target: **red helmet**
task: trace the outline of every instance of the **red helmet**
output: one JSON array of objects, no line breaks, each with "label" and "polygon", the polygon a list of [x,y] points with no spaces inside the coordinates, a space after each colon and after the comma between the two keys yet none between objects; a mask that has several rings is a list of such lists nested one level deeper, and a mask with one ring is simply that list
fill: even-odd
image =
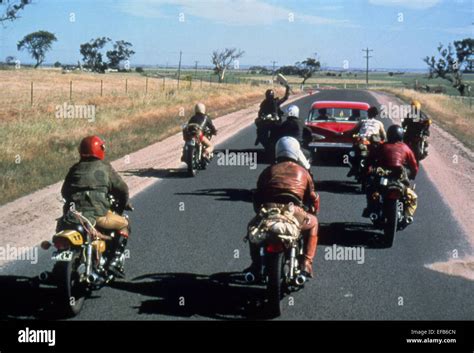
[{"label": "red helmet", "polygon": [[92,157],[97,158],[103,160],[105,156],[105,143],[100,137],[93,135],[95,136],[90,136],[86,137],[82,140],[80,144],[79,151],[81,158],[85,158]]}]

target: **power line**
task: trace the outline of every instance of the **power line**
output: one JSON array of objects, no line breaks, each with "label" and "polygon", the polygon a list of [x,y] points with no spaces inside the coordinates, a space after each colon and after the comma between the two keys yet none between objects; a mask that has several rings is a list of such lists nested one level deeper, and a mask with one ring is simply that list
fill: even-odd
[{"label": "power line", "polygon": [[369,63],[369,58],[373,57],[371,56],[369,56],[369,52],[371,52],[374,50],[368,48],[364,49],[361,50],[366,52],[366,55],[363,57],[366,58],[366,84],[368,87],[368,81]]},{"label": "power line", "polygon": [[272,61],[273,67],[272,71],[272,75],[276,74],[275,73],[275,64],[278,62],[276,61]]},{"label": "power line", "polygon": [[179,89],[180,76],[181,68],[182,52],[181,50],[180,53],[179,63],[178,70],[178,79],[177,77],[178,83],[177,81],[178,89]]}]

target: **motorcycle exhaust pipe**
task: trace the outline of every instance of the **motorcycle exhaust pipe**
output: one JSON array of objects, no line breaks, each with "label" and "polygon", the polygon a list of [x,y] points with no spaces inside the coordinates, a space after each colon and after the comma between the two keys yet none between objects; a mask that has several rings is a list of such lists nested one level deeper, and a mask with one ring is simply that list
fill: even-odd
[{"label": "motorcycle exhaust pipe", "polygon": [[244,278],[247,283],[251,283],[255,281],[255,275],[253,273],[249,272],[247,272],[244,276]]},{"label": "motorcycle exhaust pipe", "polygon": [[304,284],[307,280],[306,276],[302,275],[304,274],[300,274],[296,276],[295,283],[299,286],[305,285]]},{"label": "motorcycle exhaust pipe", "polygon": [[378,215],[375,213],[371,213],[369,216],[370,220],[373,222],[374,222],[378,219]]},{"label": "motorcycle exhaust pipe", "polygon": [[39,280],[42,282],[46,282],[49,278],[49,273],[45,271],[45,272],[40,273],[39,276]]},{"label": "motorcycle exhaust pipe", "polygon": [[102,279],[97,273],[93,272],[87,277],[87,279],[88,283],[93,284],[99,284],[104,281]]}]

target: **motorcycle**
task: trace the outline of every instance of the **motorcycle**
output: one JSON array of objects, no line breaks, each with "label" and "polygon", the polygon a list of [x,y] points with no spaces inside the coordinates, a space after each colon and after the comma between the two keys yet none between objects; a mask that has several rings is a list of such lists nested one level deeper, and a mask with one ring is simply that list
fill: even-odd
[{"label": "motorcycle", "polygon": [[349,154],[349,162],[351,169],[350,174],[354,175],[357,182],[361,184],[361,191],[365,192],[367,187],[368,169],[369,169],[368,162],[368,158],[369,156],[377,146],[378,142],[374,141],[368,137],[355,134],[353,137],[353,147]]},{"label": "motorcycle", "polygon": [[431,124],[431,119],[424,119],[426,120],[419,121],[415,123],[416,128],[416,132],[412,134],[405,134],[404,138],[404,142],[408,145],[413,152],[417,161],[418,162],[426,158],[428,154],[428,142],[427,144],[429,133],[429,127]]},{"label": "motorcycle", "polygon": [[405,217],[406,191],[407,186],[400,180],[400,171],[388,170],[379,167],[371,174],[368,189],[368,196],[372,205],[371,211],[369,218],[377,229],[382,229],[386,240],[389,246],[392,246],[396,232],[404,229],[411,221]]},{"label": "motorcycle", "polygon": [[[261,283],[266,284],[266,311],[271,317],[281,316],[281,300],[285,295],[303,288],[307,279],[300,270],[300,263],[303,257],[303,239],[298,221],[293,216],[295,204],[300,206],[300,201],[288,193],[287,197],[292,201],[281,207],[261,208],[254,224],[250,226],[245,240],[259,247],[260,261],[260,267],[257,275]],[[253,283],[257,280],[252,272],[247,272],[244,279],[249,283]]]},{"label": "motorcycle", "polygon": [[183,150],[183,160],[187,165],[188,175],[193,177],[196,176],[198,170],[206,169],[207,165],[210,161],[203,157],[203,150],[204,148],[201,142],[200,138],[203,134],[210,140],[212,136],[210,132],[206,129],[203,130],[200,125],[191,123],[183,125],[183,138],[185,142]]},{"label": "motorcycle", "polygon": [[[94,290],[98,290],[115,280],[116,275],[107,267],[115,256],[117,251],[121,252],[118,268],[123,269],[125,258],[124,252],[126,241],[119,242],[120,237],[116,232],[97,228],[85,217],[78,211],[72,209],[68,211],[78,220],[79,224],[66,226],[52,237],[52,244],[48,241],[42,242],[41,247],[46,250],[53,245],[57,250],[53,252],[52,259],[55,263],[51,272],[41,274],[40,280],[56,285],[59,290],[57,298],[58,307],[66,317],[76,316],[82,310],[85,300]],[[123,214],[124,210],[119,209],[119,205],[113,197],[109,196],[113,212],[122,215],[128,219],[128,216]],[[129,204],[125,206],[125,210],[132,211],[133,207]]]},{"label": "motorcycle", "polygon": [[255,143],[255,145],[261,144],[264,148],[266,156],[273,156],[273,153],[275,141],[275,135],[279,126],[281,119],[277,114],[269,114],[265,115],[263,114],[255,119],[255,124],[257,128],[257,137]]}]

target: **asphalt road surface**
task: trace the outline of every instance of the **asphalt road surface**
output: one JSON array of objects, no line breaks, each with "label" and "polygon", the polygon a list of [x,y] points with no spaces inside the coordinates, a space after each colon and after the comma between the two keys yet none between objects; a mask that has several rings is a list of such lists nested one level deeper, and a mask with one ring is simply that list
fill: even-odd
[{"label": "asphalt road surface", "polygon": [[[215,160],[207,169],[194,178],[186,178],[181,170],[156,170],[156,176],[165,178],[132,199],[136,211],[131,214],[133,232],[129,244],[130,256],[126,264],[127,278],[97,292],[86,303],[77,320],[116,320],[237,319],[258,318],[259,307],[257,298],[261,298],[263,287],[245,285],[239,272],[249,265],[248,244],[243,242],[247,223],[253,215],[250,192],[266,164],[260,161],[255,171],[246,166],[219,166]],[[347,167],[340,165],[319,165],[312,168],[321,198],[320,239],[314,266],[315,277],[301,290],[283,299],[284,308],[281,319],[292,320],[441,320],[470,319],[474,318],[474,282],[429,270],[425,265],[449,259],[455,249],[462,256],[468,253],[468,245],[453,217],[422,168],[416,180],[419,205],[414,223],[397,235],[393,246],[389,249],[380,241],[381,233],[372,229],[369,220],[361,217],[366,198],[357,191],[357,185],[346,176]],[[50,253],[42,250],[39,263],[35,265],[23,262],[14,263],[0,273],[1,295],[0,318],[51,318],[49,302],[54,289],[35,286],[34,276],[51,268]],[[316,100],[356,100],[376,104],[375,100],[366,91],[346,90],[328,90],[297,100],[303,117],[308,113],[311,103]],[[254,152],[255,128],[251,126],[218,147],[222,150]],[[364,247],[364,261],[325,259],[326,248],[334,245],[351,247]]]}]

